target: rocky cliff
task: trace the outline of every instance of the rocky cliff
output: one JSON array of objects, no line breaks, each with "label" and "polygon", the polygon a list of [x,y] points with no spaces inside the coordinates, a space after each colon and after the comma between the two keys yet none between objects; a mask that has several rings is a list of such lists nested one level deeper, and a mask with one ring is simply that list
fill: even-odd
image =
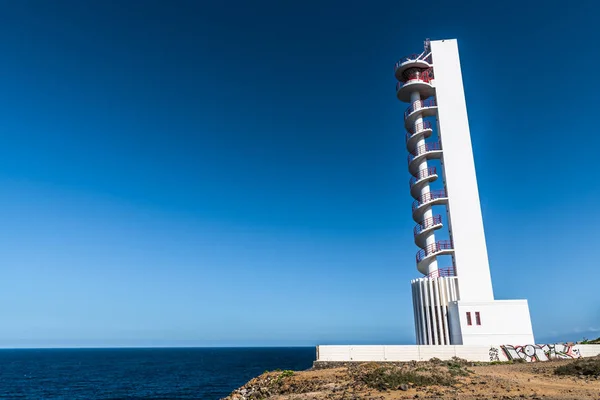
[{"label": "rocky cliff", "polygon": [[600,400],[600,356],[591,359],[566,360],[532,363],[473,363],[457,359],[450,361],[431,360],[427,362],[393,363],[352,363],[342,366],[298,372],[288,371],[266,372],[235,391],[224,400],[337,400],[446,399],[589,399]]}]

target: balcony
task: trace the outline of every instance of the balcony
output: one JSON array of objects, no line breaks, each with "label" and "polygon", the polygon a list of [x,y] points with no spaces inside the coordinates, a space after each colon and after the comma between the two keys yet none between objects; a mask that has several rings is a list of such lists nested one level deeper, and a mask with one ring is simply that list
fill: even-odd
[{"label": "balcony", "polygon": [[395,63],[394,69],[395,75],[398,80],[402,80],[402,76],[404,72],[408,69],[413,68],[420,68],[424,69],[432,66],[432,59],[431,54],[426,56],[422,53],[420,54],[413,54],[403,57],[399,61]]},{"label": "balcony", "polygon": [[430,68],[425,70],[413,69],[406,71],[402,74],[401,80],[397,84],[396,89],[398,100],[405,102],[410,102],[412,92],[419,92],[421,98],[427,98],[433,96],[435,93],[435,89],[433,83],[434,78],[433,74],[433,70]]}]

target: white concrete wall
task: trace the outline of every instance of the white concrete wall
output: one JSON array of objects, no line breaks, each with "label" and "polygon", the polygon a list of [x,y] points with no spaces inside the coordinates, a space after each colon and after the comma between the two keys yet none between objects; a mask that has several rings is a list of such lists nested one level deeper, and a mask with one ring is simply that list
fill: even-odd
[{"label": "white concrete wall", "polygon": [[411,281],[413,300],[413,305],[415,320],[415,327],[417,340],[417,344],[422,345],[428,344],[443,345],[451,344],[448,326],[448,302],[458,300],[457,277],[439,277],[437,278],[421,278]]},{"label": "white concrete wall", "polygon": [[[372,346],[368,345],[344,346],[331,346],[325,345],[317,346],[317,361],[324,362],[387,362],[426,361],[434,357],[444,360],[449,360],[453,357],[457,357],[471,361],[487,362],[492,361],[509,361],[502,345],[491,344],[489,345],[432,345],[428,346],[408,345],[384,345]],[[577,345],[569,346],[569,353],[573,356],[553,355],[548,354],[548,358],[569,358],[590,357],[600,355],[600,345]],[[528,359],[520,348],[524,348],[529,346],[518,346],[520,357],[528,361],[536,361]],[[541,348],[548,345],[533,345]],[[564,345],[555,345],[562,348]]]},{"label": "white concrete wall", "polygon": [[450,340],[451,344],[456,345],[463,345],[461,329],[460,315],[458,311],[458,306],[457,301],[453,301],[448,304],[448,320],[450,335]]},{"label": "white concrete wall", "polygon": [[[527,300],[499,300],[483,302],[469,302],[461,300],[450,304],[449,311],[452,338],[455,339],[456,320],[460,325],[459,331],[463,345],[485,345],[491,343],[513,343],[518,344],[535,343],[530,316]],[[467,312],[471,313],[472,325],[467,325]],[[476,324],[476,312],[480,313],[481,326]],[[453,340],[452,344],[461,344]]]},{"label": "white concrete wall", "polygon": [[463,346],[427,345],[423,346],[413,345],[381,346],[358,345],[356,346],[319,346],[317,351],[318,355],[317,361],[391,361],[425,361],[435,357],[446,360],[448,360],[455,356],[463,358],[469,357],[470,360],[477,361],[489,361],[489,352],[490,346]]},{"label": "white concrete wall", "polygon": [[581,356],[584,357],[589,357],[600,356],[600,344],[595,344],[597,345],[577,345],[576,347],[579,351]]},{"label": "white concrete wall", "polygon": [[448,209],[449,228],[455,251],[454,257],[459,284],[460,299],[468,301],[484,301],[493,300],[493,293],[475,170],[458,50],[457,41],[453,40],[432,41],[431,45],[435,78],[436,96],[438,107],[438,130],[443,151],[442,165],[444,178],[449,198]]}]

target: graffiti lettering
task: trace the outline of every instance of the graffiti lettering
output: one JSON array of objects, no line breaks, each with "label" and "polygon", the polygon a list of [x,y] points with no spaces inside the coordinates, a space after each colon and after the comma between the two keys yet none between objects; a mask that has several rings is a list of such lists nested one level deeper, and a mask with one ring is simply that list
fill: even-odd
[{"label": "graffiti lettering", "polygon": [[[581,356],[579,350],[570,345],[564,344],[545,344],[543,345],[526,345],[520,346],[504,345],[500,346],[508,360],[512,360],[521,359],[527,362],[546,361],[554,359],[567,359],[580,358]],[[490,360],[491,358],[491,353],[493,347],[490,351]]]},{"label": "graffiti lettering", "polygon": [[492,347],[491,347],[489,351],[490,362],[497,361],[499,361],[499,352],[498,348]]}]

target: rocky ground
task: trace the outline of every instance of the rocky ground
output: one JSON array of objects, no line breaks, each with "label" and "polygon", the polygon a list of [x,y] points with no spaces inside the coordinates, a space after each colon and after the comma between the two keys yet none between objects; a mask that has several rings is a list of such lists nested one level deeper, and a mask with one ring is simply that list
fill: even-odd
[{"label": "rocky ground", "polygon": [[[432,360],[427,362],[350,364],[333,368],[315,369],[300,372],[286,371],[266,372],[232,393],[226,400],[339,400],[446,399],[587,399],[600,400],[600,356],[591,359],[579,360],[565,360],[535,363],[502,363],[496,364],[472,363],[461,360],[446,361]],[[560,366],[559,372],[566,372],[573,375],[557,375],[556,370]]]}]

